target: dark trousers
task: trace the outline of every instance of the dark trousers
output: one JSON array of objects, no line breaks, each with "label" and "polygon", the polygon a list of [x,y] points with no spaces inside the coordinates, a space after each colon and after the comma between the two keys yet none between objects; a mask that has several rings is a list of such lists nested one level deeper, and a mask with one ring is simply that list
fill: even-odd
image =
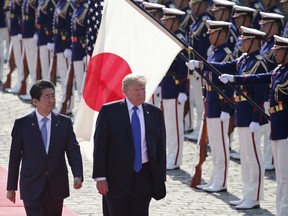
[{"label": "dark trousers", "polygon": [[131,188],[131,192],[129,196],[125,199],[118,199],[112,198],[108,196],[103,197],[103,215],[106,216],[149,216],[149,206],[151,199],[151,177],[150,168],[148,163],[142,165],[142,168],[139,173],[135,173],[133,178],[133,182]]},{"label": "dark trousers", "polygon": [[54,199],[51,194],[49,188],[49,184],[47,180],[46,182],[43,191],[40,196],[40,197],[35,200],[31,201],[23,200],[24,205],[26,213],[27,216],[60,216],[62,215],[63,203],[63,199],[57,200]]}]

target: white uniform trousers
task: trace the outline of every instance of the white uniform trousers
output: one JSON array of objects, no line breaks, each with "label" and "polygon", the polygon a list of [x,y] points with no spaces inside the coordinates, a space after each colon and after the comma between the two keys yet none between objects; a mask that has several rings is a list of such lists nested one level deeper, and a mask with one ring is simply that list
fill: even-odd
[{"label": "white uniform trousers", "polygon": [[148,102],[149,103],[159,108],[161,108],[161,104],[162,100],[161,95],[162,94],[156,95],[154,92]]},{"label": "white uniform trousers", "polygon": [[22,53],[21,41],[19,39],[17,35],[13,36],[11,36],[10,41],[11,39],[9,51],[9,57],[11,54],[13,48],[13,50],[15,62],[17,68],[17,72],[18,74],[16,83],[13,88],[17,93],[20,89],[21,85],[21,83],[24,77],[23,70],[23,61],[21,61]]},{"label": "white uniform trousers", "polygon": [[238,127],[239,142],[241,154],[240,155],[242,175],[243,187],[242,194],[243,192],[243,198],[258,201],[263,199],[264,189],[263,184],[264,176],[264,172],[263,159],[262,152],[260,147],[261,143],[261,131],[259,130],[256,132],[252,133],[249,127]]},{"label": "white uniform trousers", "polygon": [[227,180],[229,160],[229,142],[228,133],[229,121],[224,121],[224,122],[219,118],[205,118],[207,119],[207,123],[208,137],[211,149],[211,153],[212,161],[213,164],[211,178],[209,182],[210,183],[212,182],[213,185],[217,187],[227,187]]},{"label": "white uniform trousers", "polygon": [[183,114],[184,108],[184,103],[180,104],[179,104],[177,99],[164,99],[162,100],[163,104],[163,108],[166,130],[166,134],[167,156],[167,167],[179,166],[182,165],[183,152],[184,134]]},{"label": "white uniform trousers", "polygon": [[287,216],[288,214],[288,162],[287,158],[288,152],[288,139],[283,139],[281,140],[271,141],[272,149],[274,160],[277,185],[276,200],[276,205],[277,215],[280,216]]},{"label": "white uniform trousers", "polygon": [[60,78],[61,90],[61,103],[65,101],[66,95],[66,91],[68,75],[68,68],[70,64],[71,60],[71,58],[65,58],[65,57],[62,51],[61,53],[57,53],[57,73]]},{"label": "white uniform trousers", "polygon": [[21,58],[23,63],[24,56],[24,52],[26,57],[29,72],[30,76],[30,81],[28,91],[28,95],[30,90],[30,89],[32,86],[36,81],[36,76],[37,52],[37,46],[35,41],[32,36],[32,38],[23,38],[22,41],[23,49],[22,58]]},{"label": "white uniform trousers", "polygon": [[75,78],[76,86],[78,94],[78,97],[80,101],[80,99],[82,94],[83,88],[83,82],[84,84],[83,80],[85,77],[85,65],[82,60],[78,60],[80,61],[73,61],[74,70],[74,74]]},{"label": "white uniform trousers", "polygon": [[[271,130],[269,122],[266,124],[261,126],[261,133],[263,137],[263,146],[264,164],[271,165],[275,164],[274,163],[272,153],[271,142],[269,138],[270,136]],[[264,102],[264,106],[265,112],[269,115],[268,109],[269,107],[269,102]]]},{"label": "white uniform trousers", "polygon": [[40,63],[41,65],[41,73],[42,79],[49,80],[50,80],[49,66],[50,58],[50,52],[47,47],[47,45],[41,45],[43,46],[39,46]]},{"label": "white uniform trousers", "polygon": [[[201,77],[198,77],[198,78],[193,75],[190,75],[190,82],[191,82],[189,95],[190,101],[192,108],[191,110],[193,110],[193,103],[195,106],[197,116],[196,121],[196,126],[194,129],[195,133],[199,132],[202,119],[202,115],[204,111],[204,107],[202,89]],[[196,73],[195,71],[194,73]]]},{"label": "white uniform trousers", "polygon": [[[7,55],[9,47],[9,37],[8,30],[5,26],[5,28],[0,28],[0,80],[1,82],[3,78],[4,66],[4,59],[7,59]],[[8,42],[8,47],[7,45]]]}]

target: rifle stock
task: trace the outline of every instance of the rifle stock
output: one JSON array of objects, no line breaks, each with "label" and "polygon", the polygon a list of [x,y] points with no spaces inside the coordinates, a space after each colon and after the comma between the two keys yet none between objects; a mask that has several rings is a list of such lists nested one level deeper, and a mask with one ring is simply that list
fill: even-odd
[{"label": "rifle stock", "polygon": [[[55,86],[56,84],[56,78],[57,62],[57,56],[54,52],[52,59],[51,60],[52,62],[50,64],[49,71],[50,77],[50,81],[54,83]],[[51,51],[50,52],[51,54]]]},{"label": "rifle stock", "polygon": [[3,86],[3,90],[8,89],[6,88],[11,88],[11,78],[12,74],[15,69],[15,58],[13,48],[11,43],[10,47],[9,58],[9,72],[6,77],[6,80]]},{"label": "rifle stock", "polygon": [[24,54],[23,63],[23,78],[21,82],[21,85],[20,90],[18,94],[19,95],[26,95],[27,91],[27,87],[26,80],[29,74],[28,66],[26,56],[26,54]]},{"label": "rifle stock", "polygon": [[[206,145],[208,142],[208,137],[207,124],[206,115],[204,111],[202,118],[202,120],[200,130],[200,140],[199,138],[196,145],[200,147],[199,156],[199,161],[197,165],[195,167],[195,171],[191,181],[190,187],[197,188],[195,187],[201,183],[202,169],[202,165],[206,159]],[[206,102],[204,100],[204,107],[206,106]]]},{"label": "rifle stock", "polygon": [[40,52],[40,48],[38,45],[37,50],[37,57],[36,72],[36,80],[40,80],[42,76],[41,75],[41,67]]},{"label": "rifle stock", "polygon": [[68,71],[69,74],[68,75],[67,85],[65,95],[66,95],[65,100],[62,104],[60,111],[60,113],[65,115],[67,110],[68,102],[72,101],[71,100],[71,97],[73,85],[74,73],[74,69],[73,62],[72,60]]}]

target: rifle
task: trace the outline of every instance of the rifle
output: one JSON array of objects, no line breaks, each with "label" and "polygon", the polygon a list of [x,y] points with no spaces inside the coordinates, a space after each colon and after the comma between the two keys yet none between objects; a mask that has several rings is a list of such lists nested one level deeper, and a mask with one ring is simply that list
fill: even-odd
[{"label": "rifle", "polygon": [[74,73],[74,69],[73,62],[72,60],[69,68],[68,71],[68,77],[66,89],[65,96],[66,94],[65,100],[66,101],[62,102],[62,107],[61,105],[60,113],[65,115],[67,110],[67,105],[69,101],[70,103],[71,99],[73,85]]},{"label": "rifle", "polygon": [[18,94],[19,95],[26,95],[27,91],[27,85],[26,80],[29,74],[28,64],[27,63],[26,55],[24,52],[23,65],[23,80],[22,78],[20,90]]},{"label": "rifle", "polygon": [[[54,53],[52,58],[51,59],[50,65],[49,67],[50,81],[54,83],[55,86],[56,84],[56,79],[57,63],[57,55]],[[50,55],[51,53],[53,51],[50,51]]]},{"label": "rifle", "polygon": [[[200,139],[198,139],[197,143],[197,147],[199,147],[199,161],[197,165],[195,167],[195,171],[190,184],[190,187],[197,188],[195,187],[201,183],[202,169],[202,165],[206,159],[207,152],[206,150],[206,146],[208,142],[208,138],[207,123],[205,110],[202,116],[202,120],[200,130]],[[204,101],[204,106],[206,106],[206,101]]]},{"label": "rifle", "polygon": [[36,80],[40,80],[42,76],[41,73],[41,65],[40,52],[40,48],[38,45],[37,50],[37,56],[36,71]]},{"label": "rifle", "polygon": [[9,58],[8,57],[9,65],[9,72],[6,77],[6,80],[3,86],[3,90],[8,89],[6,88],[11,88],[11,78],[12,74],[15,69],[15,59],[12,43],[11,41],[10,47]]},{"label": "rifle", "polygon": [[[211,71],[219,76],[223,73],[220,72],[202,56],[192,47],[188,44],[179,38],[172,32],[168,29],[166,28],[156,19],[148,12],[135,2],[132,0],[128,1],[136,8],[147,16],[152,19],[154,23],[158,23],[158,27],[169,35],[171,39],[172,39],[176,42],[177,41],[182,47],[184,49],[189,53],[193,53],[197,59],[203,62],[208,68]],[[268,120],[270,121],[270,116],[250,98],[240,89],[229,82],[226,84],[239,94],[245,98],[247,102],[261,114]],[[219,94],[223,95],[219,92],[223,92],[215,86],[211,85],[214,90]],[[204,75],[203,77],[201,73],[200,74],[205,80]],[[227,100],[228,102],[227,97],[223,97]],[[188,61],[190,60],[188,59],[184,56],[187,60]]]}]

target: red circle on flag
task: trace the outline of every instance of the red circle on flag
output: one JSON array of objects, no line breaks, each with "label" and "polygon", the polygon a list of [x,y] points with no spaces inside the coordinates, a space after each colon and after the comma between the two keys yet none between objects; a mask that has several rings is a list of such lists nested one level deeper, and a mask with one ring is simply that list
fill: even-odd
[{"label": "red circle on flag", "polygon": [[92,57],[89,62],[87,75],[83,92],[83,98],[88,106],[92,109],[96,111],[100,111],[102,105],[105,103],[117,100],[124,98],[122,91],[122,79],[128,74],[132,73],[128,63],[124,59],[119,56],[112,53],[101,53]]}]

